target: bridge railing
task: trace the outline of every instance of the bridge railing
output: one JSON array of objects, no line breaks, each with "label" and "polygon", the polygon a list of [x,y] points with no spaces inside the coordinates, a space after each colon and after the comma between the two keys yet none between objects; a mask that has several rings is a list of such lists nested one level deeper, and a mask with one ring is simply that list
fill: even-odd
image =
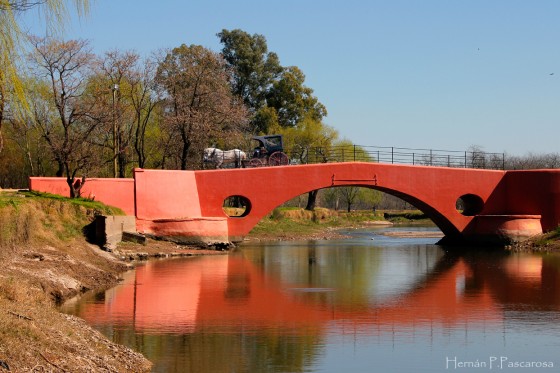
[{"label": "bridge railing", "polygon": [[455,151],[445,150],[371,146],[349,145],[350,146],[316,147],[306,148],[296,147],[287,152],[291,164],[325,163],[334,162],[347,162],[351,161],[419,165],[464,168],[493,169],[505,169],[505,154],[476,151]]}]

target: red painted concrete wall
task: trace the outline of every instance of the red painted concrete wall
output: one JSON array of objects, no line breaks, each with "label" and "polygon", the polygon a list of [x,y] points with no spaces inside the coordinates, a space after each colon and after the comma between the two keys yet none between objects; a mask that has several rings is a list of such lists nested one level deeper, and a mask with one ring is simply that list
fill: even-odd
[{"label": "red painted concrete wall", "polygon": [[229,241],[227,219],[223,212],[218,215],[202,215],[195,171],[153,170],[136,169],[134,174],[136,185],[136,206],[137,230],[142,233],[165,236],[183,243],[200,243],[209,244]]},{"label": "red painted concrete wall", "polygon": [[[86,180],[86,182],[82,189],[82,197],[91,198],[109,205],[121,208],[127,215],[135,215],[134,188],[134,179],[91,178]],[[48,177],[30,177],[30,190],[61,195],[69,197],[70,193],[66,178]]]},{"label": "red painted concrete wall", "polygon": [[[241,239],[263,218],[279,205],[308,191],[335,186],[357,186],[374,188],[403,198],[427,214],[450,239],[472,238],[481,241],[491,241],[495,238],[525,236],[554,229],[560,224],[560,170],[502,171],[351,162],[261,168],[194,171],[150,170],[135,169],[135,182],[131,179],[89,179],[84,187],[84,196],[90,195],[105,203],[120,207],[128,214],[136,214],[138,232],[185,238],[185,242],[198,241],[209,243]],[[31,189],[53,193],[68,195],[68,187],[64,178],[30,178]],[[236,195],[245,197],[251,202],[245,217],[227,217],[222,208],[225,199]],[[463,195],[474,195],[481,200],[482,208],[475,216],[465,216],[455,209],[457,200]]]},{"label": "red painted concrete wall", "polygon": [[204,216],[225,216],[222,210],[223,200],[230,196],[239,195],[246,197],[252,202],[251,212],[244,218],[228,218],[230,236],[235,237],[246,235],[256,223],[282,203],[294,197],[312,190],[335,186],[355,186],[370,187],[394,194],[410,202],[430,216],[446,235],[457,236],[469,225],[473,217],[463,215],[456,210],[456,200],[464,194],[476,194],[485,202],[491,200],[491,207],[497,211],[504,208],[505,200],[502,195],[496,195],[492,192],[500,183],[505,175],[505,171],[497,171],[368,163],[353,162],[349,163],[322,164],[213,171],[196,171],[196,177],[201,203],[201,211]]},{"label": "red painted concrete wall", "polygon": [[517,214],[533,214],[542,216],[541,220],[544,231],[549,231],[555,229],[560,223],[560,170],[529,170],[525,171],[510,171],[506,174],[505,181],[506,188],[505,193],[508,202],[506,209],[508,213]]}]

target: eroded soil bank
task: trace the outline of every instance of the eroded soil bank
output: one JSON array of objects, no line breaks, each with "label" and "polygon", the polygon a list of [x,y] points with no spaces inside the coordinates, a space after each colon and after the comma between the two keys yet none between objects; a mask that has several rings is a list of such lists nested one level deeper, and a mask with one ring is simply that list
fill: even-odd
[{"label": "eroded soil bank", "polygon": [[4,248],[0,278],[0,365],[1,369],[19,372],[31,371],[102,372],[149,372],[152,364],[142,355],[126,347],[113,343],[85,323],[82,319],[61,313],[56,308],[57,304],[90,289],[101,289],[110,287],[119,282],[121,273],[132,268],[135,262],[129,258],[207,255],[223,254],[216,251],[182,247],[166,242],[150,242],[147,246],[123,245],[121,250],[111,255],[80,239],[76,239],[60,247],[47,245],[14,249],[9,251]]},{"label": "eroded soil bank", "polygon": [[85,200],[69,201],[58,196],[38,195],[14,191],[0,193],[0,371],[31,372],[149,372],[152,364],[142,355],[126,347],[113,343],[80,319],[57,311],[57,304],[91,289],[102,290],[118,283],[122,274],[133,267],[139,258],[223,254],[217,251],[183,247],[167,242],[154,241],[145,246],[134,244],[122,244],[115,253],[104,252],[97,246],[87,242],[84,229],[92,221],[95,214],[118,214],[120,212],[96,202]]}]

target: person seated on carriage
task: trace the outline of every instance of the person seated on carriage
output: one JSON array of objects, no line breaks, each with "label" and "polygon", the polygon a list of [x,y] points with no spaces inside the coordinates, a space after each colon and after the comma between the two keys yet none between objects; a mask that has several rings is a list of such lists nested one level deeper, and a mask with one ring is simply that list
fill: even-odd
[{"label": "person seated on carriage", "polygon": [[263,146],[258,146],[254,148],[253,158],[261,158],[265,156],[267,152],[266,148]]}]

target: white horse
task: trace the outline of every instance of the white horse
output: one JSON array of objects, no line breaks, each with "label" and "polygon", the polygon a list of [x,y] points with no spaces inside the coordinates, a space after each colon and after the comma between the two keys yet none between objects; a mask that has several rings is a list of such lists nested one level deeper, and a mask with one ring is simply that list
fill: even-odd
[{"label": "white horse", "polygon": [[224,164],[235,162],[235,167],[238,168],[243,166],[242,161],[247,159],[246,153],[238,149],[224,151],[217,148],[205,148],[204,151],[204,162],[211,162],[215,164],[216,168],[220,168]]}]

